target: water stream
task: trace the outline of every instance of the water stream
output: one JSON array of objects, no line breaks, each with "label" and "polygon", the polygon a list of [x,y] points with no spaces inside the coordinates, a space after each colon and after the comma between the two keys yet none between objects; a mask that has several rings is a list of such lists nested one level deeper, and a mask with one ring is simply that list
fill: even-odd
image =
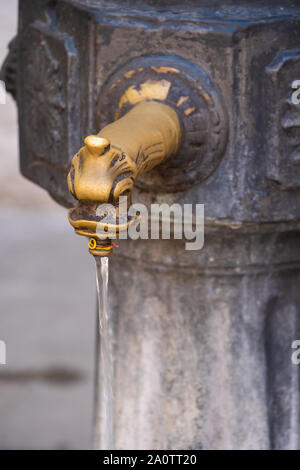
[{"label": "water stream", "polygon": [[94,449],[114,450],[114,432],[113,409],[113,360],[111,340],[112,335],[112,331],[111,319],[108,307],[108,257],[95,257],[96,263],[96,278],[98,298],[99,328],[99,335],[98,362],[97,366],[98,374],[97,394],[96,399],[96,417],[94,437]]}]

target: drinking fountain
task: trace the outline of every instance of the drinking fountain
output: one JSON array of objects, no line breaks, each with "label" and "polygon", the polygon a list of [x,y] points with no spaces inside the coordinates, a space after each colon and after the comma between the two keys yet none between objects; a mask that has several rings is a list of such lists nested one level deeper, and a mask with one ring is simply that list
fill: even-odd
[{"label": "drinking fountain", "polygon": [[[172,178],[178,180],[181,174],[181,185],[188,185],[192,177],[201,180],[216,168],[226,145],[228,131],[226,111],[220,94],[205,72],[195,65],[175,57],[155,55],[132,60],[112,75],[104,86],[103,95],[107,103],[104,108],[111,108],[106,120],[113,116],[113,121],[103,127],[97,135],[87,136],[84,140],[85,145],[74,156],[68,176],[68,188],[73,197],[79,201],[76,207],[69,211],[69,221],[78,234],[91,237],[96,244],[89,250],[93,255],[106,256],[112,252],[112,244],[106,244],[112,230],[116,236],[134,222],[134,217],[122,218],[122,223],[112,224],[107,223],[104,210],[97,216],[99,205],[109,203],[118,206],[119,197],[126,195],[131,201],[131,192],[136,181],[153,195],[163,187],[177,192],[179,184],[175,186]],[[159,170],[165,175],[157,178],[157,182],[150,176],[144,184],[141,177],[159,164]]]},{"label": "drinking fountain", "polygon": [[[300,257],[299,226],[300,216],[299,105],[293,103],[291,82],[300,77],[300,9],[293,0],[251,1],[243,0],[161,1],[32,0],[19,3],[19,31],[1,72],[17,102],[19,114],[21,173],[47,190],[57,202],[69,208],[69,221],[78,233],[93,239],[89,249],[95,255],[106,256],[112,252],[111,240],[135,221],[129,216],[107,228],[97,213],[98,204],[110,204],[118,210],[121,195],[150,208],[151,204],[205,205],[205,241],[202,250],[186,251],[185,240],[173,239],[122,240],[110,258],[110,309],[113,323],[114,383],[114,432],[116,449],[299,449],[299,370],[292,360],[292,342],[300,338],[299,305]],[[98,227],[106,232],[100,237]]]}]

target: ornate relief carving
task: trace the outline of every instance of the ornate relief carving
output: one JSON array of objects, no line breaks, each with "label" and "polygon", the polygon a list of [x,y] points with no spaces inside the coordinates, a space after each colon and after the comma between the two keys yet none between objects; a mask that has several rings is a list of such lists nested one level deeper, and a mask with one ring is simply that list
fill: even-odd
[{"label": "ornate relief carving", "polygon": [[179,115],[183,136],[183,142],[176,156],[152,170],[150,175],[146,174],[139,177],[136,184],[151,190],[175,191],[182,190],[207,178],[217,167],[226,149],[228,134],[228,124],[227,115],[221,94],[206,72],[201,68],[182,58],[171,56],[153,55],[132,60],[110,77],[103,88],[98,102],[96,122],[99,130],[110,122],[121,117],[135,104],[146,99],[161,101],[173,107]]},{"label": "ornate relief carving", "polygon": [[27,102],[28,112],[28,126],[36,136],[31,143],[34,154],[38,157],[60,164],[52,157],[57,155],[56,150],[61,144],[65,106],[65,100],[63,90],[63,84],[61,70],[59,62],[53,56],[47,43],[43,40],[39,48],[34,49],[28,56],[25,69],[26,76],[35,77],[35,80],[27,81],[26,84],[24,97]]},{"label": "ornate relief carving", "polygon": [[23,122],[27,149],[29,161],[29,165],[37,165],[46,164],[66,171],[76,150],[80,136],[79,126],[78,67],[78,55],[72,38],[59,30],[54,25],[38,21],[29,27],[22,45],[22,57],[24,80],[25,85],[22,91],[24,103],[24,111]]},{"label": "ornate relief carving", "polygon": [[279,184],[282,189],[293,189],[300,188],[300,105],[293,104],[291,99],[293,91],[292,86],[293,80],[300,78],[300,49],[280,52],[266,69],[265,96],[266,97],[265,108],[267,129],[265,142],[266,146],[267,166],[267,177]]}]

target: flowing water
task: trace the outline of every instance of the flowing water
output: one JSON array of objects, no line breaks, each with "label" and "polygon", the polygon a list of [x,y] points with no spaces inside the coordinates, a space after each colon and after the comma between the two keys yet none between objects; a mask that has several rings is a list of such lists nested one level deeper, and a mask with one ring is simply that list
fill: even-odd
[{"label": "flowing water", "polygon": [[94,439],[94,449],[100,449],[110,450],[114,449],[114,441],[113,400],[113,361],[111,339],[112,335],[112,331],[111,319],[108,308],[108,257],[95,257],[97,274],[96,276],[98,299],[99,323],[99,333],[100,337],[97,360],[98,378],[96,404],[96,417]]}]

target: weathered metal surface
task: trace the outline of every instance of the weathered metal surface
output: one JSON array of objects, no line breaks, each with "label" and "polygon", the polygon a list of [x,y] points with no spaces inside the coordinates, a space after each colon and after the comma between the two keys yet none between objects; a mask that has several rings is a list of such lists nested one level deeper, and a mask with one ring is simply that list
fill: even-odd
[{"label": "weathered metal surface", "polygon": [[[116,73],[111,76],[103,88],[101,100],[97,104],[100,133],[85,138],[84,143],[73,158],[68,176],[68,190],[78,202],[69,212],[68,217],[77,234],[92,237],[89,243],[90,253],[96,256],[109,256],[112,251],[111,238],[119,237],[137,218],[120,213],[119,198],[126,196],[131,202],[131,193],[137,179],[141,189],[153,193],[161,191],[175,192],[191,186],[206,178],[215,170],[225,150],[228,136],[228,122],[222,99],[216,88],[205,72],[187,61],[172,56],[162,55],[151,55],[130,61]],[[115,205],[117,214],[108,221],[108,209],[104,210],[98,206],[107,203]]]},{"label": "weathered metal surface", "polygon": [[26,80],[20,80],[18,96],[22,104],[20,108],[21,136],[21,149],[25,146],[27,151],[21,150],[21,169],[25,175],[36,181],[47,181],[47,189],[59,199],[65,183],[66,174],[69,168],[70,162],[76,150],[76,144],[79,143],[80,131],[79,98],[78,92],[79,82],[79,64],[78,53],[72,37],[55,25],[56,18],[49,14],[44,22],[37,19],[27,27],[19,43],[20,77],[25,76]]},{"label": "weathered metal surface", "polygon": [[[138,186],[143,190],[154,192],[177,192],[188,188],[206,179],[217,167],[225,151],[228,138],[228,121],[221,94],[205,71],[201,68],[188,61],[173,55],[163,55],[158,54],[139,57],[129,61],[108,79],[103,86],[97,106],[96,123],[97,128],[101,129],[107,122],[111,122],[127,113],[136,102],[151,99],[159,100],[173,108],[176,112],[181,123],[182,131],[180,146],[176,155],[161,164],[149,174],[141,173],[137,181]],[[159,94],[158,83],[162,83],[164,93]]]},{"label": "weathered metal surface", "polygon": [[265,92],[266,101],[265,118],[269,125],[267,129],[266,144],[269,148],[267,154],[267,177],[276,184],[278,185],[278,189],[287,190],[300,189],[300,148],[299,144],[300,130],[300,120],[299,105],[293,103],[291,95],[291,83],[294,77],[300,77],[300,49],[292,49],[279,52],[265,70],[266,77]]},{"label": "weathered metal surface", "polygon": [[[71,193],[78,201],[77,205],[69,211],[68,217],[77,234],[95,238],[99,240],[115,238],[122,232],[127,232],[128,228],[136,218],[127,216],[127,209],[121,213],[119,201],[122,196],[127,199],[131,192],[136,179],[141,174],[162,162],[172,158],[177,152],[183,137],[176,111],[162,101],[146,101],[142,100],[121,118],[104,127],[98,135],[92,135],[85,138],[85,144],[74,157],[68,177],[68,187]],[[109,222],[108,217],[108,204],[115,204],[117,213]],[[160,92],[165,86],[157,81],[154,85],[156,91]],[[103,205],[101,211],[101,204],[106,204],[105,211]],[[149,87],[150,82],[144,84]]]},{"label": "weathered metal surface", "polygon": [[[55,197],[68,206],[73,204],[68,193],[65,177],[72,156],[86,135],[97,133],[108,115],[107,102],[103,110],[102,97],[104,84],[128,62],[153,54],[176,56],[191,63],[205,71],[210,80],[210,91],[219,90],[229,119],[229,140],[218,167],[200,184],[194,184],[198,177],[180,194],[180,183],[173,195],[177,202],[203,202],[206,206],[206,216],[212,220],[221,218],[229,221],[254,222],[295,221],[300,215],[300,192],[292,190],[297,184],[297,159],[293,158],[300,128],[294,119],[291,132],[290,127],[291,118],[287,114],[296,112],[285,108],[292,92],[288,77],[299,71],[300,11],[292,2],[251,2],[251,9],[244,0],[234,6],[213,1],[208,10],[206,3],[188,2],[184,8],[181,2],[172,3],[172,8],[166,8],[167,1],[155,8],[151,2],[110,2],[109,6],[100,1],[71,1],[49,2],[34,0],[29,10],[27,1],[20,3],[21,21],[19,35],[19,74],[27,80],[19,80],[21,169],[23,173],[43,186]],[[41,155],[44,143],[41,136],[41,150],[37,152],[25,109],[28,101],[27,89],[43,81],[42,74],[44,69],[40,67],[24,72],[28,55],[37,55],[37,60],[47,63],[47,73],[53,83],[51,89],[58,91],[59,103],[53,105],[50,91],[41,89],[30,101],[30,108],[39,108],[39,97],[43,96],[45,101],[41,109],[48,109],[50,132],[47,138],[58,143]],[[282,137],[277,148],[278,128]],[[143,184],[152,186],[147,177]],[[204,151],[195,149],[195,156]],[[153,179],[160,177],[154,171]],[[158,185],[158,192],[165,193]]]},{"label": "weathered metal surface", "polygon": [[[134,190],[134,200],[148,204],[152,202],[204,203],[206,219],[205,247],[201,252],[185,252],[179,241],[124,241],[120,251],[111,257],[112,306],[115,318],[116,390],[116,447],[124,448],[299,448],[299,370],[291,361],[291,342],[299,337],[299,224],[300,220],[299,163],[299,109],[291,103],[292,81],[300,78],[300,8],[295,1],[216,1],[123,1],[69,0],[53,1],[34,0],[20,2],[17,96],[20,116],[21,172],[50,192],[53,197],[69,207],[74,203],[67,191],[66,176],[71,159],[86,135],[98,133],[102,114],[105,121],[111,110],[102,107],[105,84],[131,61],[158,54],[179,57],[204,71],[209,79],[209,93],[217,89],[228,119],[228,140],[218,163],[205,179],[167,193],[161,188],[146,190],[152,180],[146,180]],[[41,121],[29,117],[39,109]],[[48,89],[44,82],[44,75],[51,84]]]}]

